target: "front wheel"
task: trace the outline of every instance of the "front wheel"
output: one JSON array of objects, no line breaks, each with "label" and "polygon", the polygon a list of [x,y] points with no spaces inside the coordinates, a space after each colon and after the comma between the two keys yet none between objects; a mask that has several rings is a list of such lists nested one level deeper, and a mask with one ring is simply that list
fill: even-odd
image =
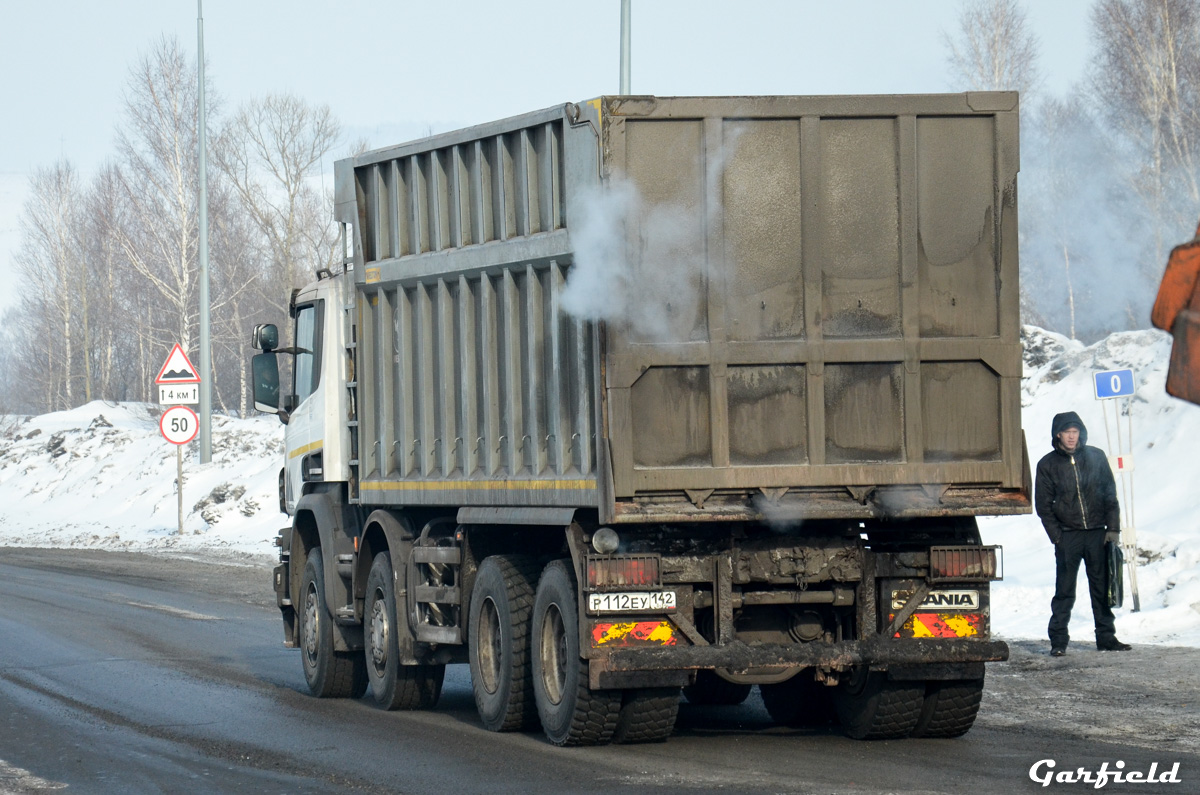
[{"label": "front wheel", "polygon": [[368,577],[364,610],[366,625],[364,629],[365,663],[372,697],[378,706],[386,710],[412,710],[433,708],[439,699],[444,675],[444,665],[402,665],[399,656],[394,572],[389,552],[384,551],[375,555]]},{"label": "front wheel", "polygon": [[575,577],[569,561],[559,560],[548,564],[538,583],[533,610],[533,684],[538,713],[546,736],[553,744],[561,746],[597,745],[609,742],[616,728],[622,703],[622,692],[618,690],[589,690],[587,661],[581,658]]},{"label": "front wheel", "polygon": [[366,679],[363,660],[361,654],[334,651],[332,621],[325,594],[322,552],[318,546],[309,551],[301,582],[298,636],[300,641],[305,679],[312,695],[321,698],[359,697],[364,692]]}]

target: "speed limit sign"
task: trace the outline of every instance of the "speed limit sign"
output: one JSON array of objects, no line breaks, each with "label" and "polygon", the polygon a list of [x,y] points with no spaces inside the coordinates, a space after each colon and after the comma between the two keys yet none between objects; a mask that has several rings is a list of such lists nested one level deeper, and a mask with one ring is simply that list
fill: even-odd
[{"label": "speed limit sign", "polygon": [[186,406],[173,406],[164,412],[160,420],[160,431],[167,441],[177,445],[183,445],[193,440],[199,429],[198,417],[192,409]]}]

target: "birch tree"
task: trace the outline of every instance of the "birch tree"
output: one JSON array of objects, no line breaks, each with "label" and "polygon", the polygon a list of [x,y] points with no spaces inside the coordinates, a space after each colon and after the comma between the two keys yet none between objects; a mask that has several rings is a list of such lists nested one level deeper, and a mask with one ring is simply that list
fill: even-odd
[{"label": "birch tree", "polygon": [[1200,146],[1200,2],[1196,0],[1097,0],[1091,18],[1095,46],[1089,82],[1093,98],[1104,114],[1106,121],[1137,164],[1131,173],[1130,184],[1145,204],[1153,223],[1153,253],[1144,267],[1147,274],[1160,273],[1167,248],[1182,239],[1193,228],[1200,205],[1200,163],[1197,159]]},{"label": "birch tree", "polygon": [[944,41],[948,51],[948,63],[955,87],[961,90],[1016,90],[1025,95],[1036,91],[1041,81],[1039,66],[1039,43],[1029,26],[1025,11],[1017,0],[965,0],[960,10],[957,35],[945,35]]}]

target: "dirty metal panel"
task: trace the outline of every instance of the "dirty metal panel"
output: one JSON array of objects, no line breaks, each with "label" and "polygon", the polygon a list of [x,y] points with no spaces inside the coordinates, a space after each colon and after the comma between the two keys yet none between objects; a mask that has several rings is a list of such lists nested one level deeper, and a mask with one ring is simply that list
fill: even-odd
[{"label": "dirty metal panel", "polygon": [[634,462],[640,467],[671,466],[703,466],[711,463],[710,401],[710,386],[707,368],[687,367],[656,367],[646,371],[631,389]]},{"label": "dirty metal panel", "polygon": [[[604,98],[599,102],[606,174],[637,187],[637,216],[626,225],[626,247],[645,278],[648,264],[687,261],[688,279],[675,281],[658,306],[660,329],[653,334],[617,318],[606,325],[605,399],[610,425],[612,477],[617,499],[667,499],[667,495],[739,489],[793,490],[840,484],[859,486],[972,484],[984,489],[1023,489],[1019,402],[1013,399],[1021,376],[1016,301],[1016,97],[1013,93],[887,97]],[[648,219],[655,216],[686,216],[665,234]],[[647,294],[660,288],[664,277],[657,273],[637,283]]]},{"label": "dirty metal panel", "polygon": [[948,118],[921,118],[917,125],[918,231],[921,334],[926,337],[998,337],[1000,271],[997,262],[996,231],[997,197],[995,167],[994,120],[989,116]]},{"label": "dirty metal panel", "polygon": [[761,366],[729,366],[727,373],[730,461],[734,465],[766,465],[803,464],[807,462],[807,407],[806,392],[807,376],[803,365],[781,365]]},{"label": "dirty metal panel", "polygon": [[899,337],[901,332],[900,283],[899,179],[896,122],[892,119],[834,119],[822,121],[820,135],[820,161],[821,167],[819,231],[822,241],[821,322],[823,337]]},{"label": "dirty metal panel", "polygon": [[879,363],[851,364],[826,364],[825,371],[826,462],[831,464],[842,463],[856,463],[903,462],[901,382],[903,369],[898,365]]},{"label": "dirty metal panel", "polygon": [[803,338],[804,334],[804,279],[801,267],[801,216],[800,125],[797,119],[755,121],[727,120],[722,123],[722,149],[717,158],[722,170],[720,205],[723,215],[723,267],[727,272],[727,323],[729,340],[748,341]]},{"label": "dirty metal panel", "polygon": [[630,342],[678,342],[708,338],[706,259],[704,241],[707,205],[704,159],[696,155],[702,151],[703,127],[699,120],[646,121],[629,121],[624,128],[626,147],[624,168],[613,180],[627,179],[635,192],[626,199],[627,223],[626,255],[631,288],[621,320],[625,322]]},{"label": "dirty metal panel", "polygon": [[921,409],[923,413],[923,446],[925,461],[999,461],[1001,453],[1001,378],[981,362],[926,362],[921,367]]}]

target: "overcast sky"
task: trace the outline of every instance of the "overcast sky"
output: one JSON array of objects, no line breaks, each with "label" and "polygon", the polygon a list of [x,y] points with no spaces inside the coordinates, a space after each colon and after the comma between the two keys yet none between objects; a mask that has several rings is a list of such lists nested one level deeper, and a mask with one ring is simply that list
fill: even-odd
[{"label": "overcast sky", "polygon": [[[426,134],[619,91],[619,0],[429,0],[207,0],[203,3],[209,89],[229,109],[254,96],[289,91],[311,102],[329,104],[346,130],[345,143],[364,138],[377,148]],[[942,34],[956,30],[957,0],[633,0],[632,92],[669,95],[892,93],[938,92],[951,89]],[[188,52],[196,53],[197,7],[195,0],[0,0],[0,114],[0,275],[9,273],[28,173],[65,157],[88,177],[111,153],[130,67],[163,36],[176,36]],[[1088,55],[1088,0],[1026,0],[1030,21],[1040,41],[1045,93],[1063,93],[1082,78]],[[11,304],[11,289],[1,289],[0,308]]]}]

